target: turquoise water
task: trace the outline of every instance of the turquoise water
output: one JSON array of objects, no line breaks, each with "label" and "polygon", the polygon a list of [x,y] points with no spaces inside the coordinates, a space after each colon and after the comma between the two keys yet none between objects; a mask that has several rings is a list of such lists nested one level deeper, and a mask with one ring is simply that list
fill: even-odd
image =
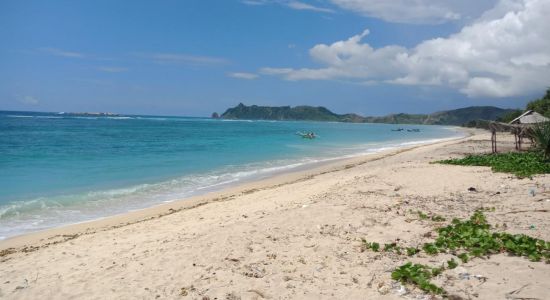
[{"label": "turquoise water", "polygon": [[[230,121],[199,118],[135,116],[100,117],[80,117],[51,113],[0,112],[0,239],[23,233],[99,218],[203,193],[247,181],[260,179],[282,172],[310,166],[333,159],[368,153],[419,142],[460,136],[455,129],[437,126],[329,123],[313,122]],[[313,140],[303,139],[296,135],[297,131],[313,131],[320,137]],[[406,128],[401,133],[390,130],[398,127]],[[419,128],[421,132],[407,132],[411,128]]]}]

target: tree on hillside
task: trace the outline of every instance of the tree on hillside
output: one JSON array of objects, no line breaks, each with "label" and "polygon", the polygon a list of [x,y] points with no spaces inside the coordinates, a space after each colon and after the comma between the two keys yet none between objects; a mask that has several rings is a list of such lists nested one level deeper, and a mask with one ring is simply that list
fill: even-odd
[{"label": "tree on hillside", "polygon": [[496,118],[496,121],[504,123],[508,123],[510,122],[521,115],[523,112],[522,110],[518,109],[513,111],[512,111],[500,116]]},{"label": "tree on hillside", "polygon": [[541,98],[537,100],[532,101],[527,104],[527,109],[535,111],[546,117],[550,117],[550,88],[546,90],[546,94]]}]

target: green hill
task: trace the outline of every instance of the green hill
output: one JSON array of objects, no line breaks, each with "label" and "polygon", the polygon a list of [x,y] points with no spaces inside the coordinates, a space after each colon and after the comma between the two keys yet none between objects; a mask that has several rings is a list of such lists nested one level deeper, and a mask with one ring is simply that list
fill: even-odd
[{"label": "green hill", "polygon": [[230,108],[220,116],[224,119],[276,120],[296,120],[319,121],[328,121],[362,123],[418,124],[437,125],[462,125],[474,120],[494,120],[501,116],[511,112],[512,110],[488,106],[470,107],[427,114],[407,114],[403,113],[390,115],[381,117],[365,117],[355,114],[336,114],[324,107],[300,106],[293,107],[287,106],[278,107],[260,106],[253,105],[249,107],[241,103],[234,108]]},{"label": "green hill", "polygon": [[221,115],[221,118],[226,119],[241,119],[264,120],[299,120],[322,121],[343,121],[343,115],[339,115],[332,112],[324,107],[300,106],[295,107],[285,106],[278,107],[256,106],[257,105],[247,106],[241,103],[233,108],[231,108]]}]

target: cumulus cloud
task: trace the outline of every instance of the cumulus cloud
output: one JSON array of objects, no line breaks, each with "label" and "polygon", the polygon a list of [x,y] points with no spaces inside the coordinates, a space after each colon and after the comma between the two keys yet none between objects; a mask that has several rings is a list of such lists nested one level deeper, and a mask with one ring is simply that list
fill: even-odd
[{"label": "cumulus cloud", "polygon": [[549,86],[550,70],[550,40],[548,36],[550,25],[546,18],[550,13],[550,0],[523,0],[519,1],[503,0],[491,10],[486,12],[476,21],[466,26],[459,32],[444,38],[437,38],[424,41],[413,48],[406,48],[395,45],[375,49],[363,40],[370,34],[368,30],[351,38],[330,44],[319,44],[310,49],[310,57],[325,67],[296,69],[292,68],[262,68],[261,73],[281,76],[288,80],[315,80],[346,79],[364,82],[382,82],[405,85],[434,85],[451,87],[471,97],[507,97],[539,91]]},{"label": "cumulus cloud", "polygon": [[228,76],[233,78],[251,80],[256,79],[260,76],[259,75],[251,73],[241,72],[235,72],[233,73],[229,73],[227,74]]}]

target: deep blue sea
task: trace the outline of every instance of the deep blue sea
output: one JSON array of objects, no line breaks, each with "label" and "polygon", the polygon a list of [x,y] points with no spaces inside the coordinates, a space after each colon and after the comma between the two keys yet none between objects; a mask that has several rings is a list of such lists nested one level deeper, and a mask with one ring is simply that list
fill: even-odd
[{"label": "deep blue sea", "polygon": [[[460,132],[453,128],[438,126],[333,123],[323,122],[236,121],[201,118],[145,116],[120,116],[106,117],[76,116],[54,113],[0,112],[0,239],[24,233],[90,220],[143,208],[219,189],[246,181],[261,179],[279,173],[308,167],[335,159],[376,152],[384,149],[461,136]],[[311,140],[295,135],[299,132],[316,132],[318,138]],[[413,128],[418,128],[421,132],[408,132]],[[400,127],[406,129],[398,132],[392,130]]]}]

